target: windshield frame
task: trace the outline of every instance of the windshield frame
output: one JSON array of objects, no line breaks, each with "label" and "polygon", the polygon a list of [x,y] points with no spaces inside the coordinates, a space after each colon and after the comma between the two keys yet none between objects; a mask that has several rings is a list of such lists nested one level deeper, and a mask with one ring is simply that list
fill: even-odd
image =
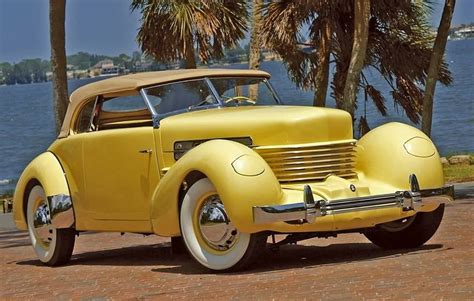
[{"label": "windshield frame", "polygon": [[[229,78],[250,78],[261,79],[262,81],[267,87],[271,93],[277,105],[283,105],[281,100],[271,84],[270,83],[267,78],[263,77],[253,76],[230,76],[222,77],[216,76],[218,77],[208,77],[193,79],[178,81],[170,82],[141,88],[139,92],[152,116],[153,124],[154,128],[159,128],[161,120],[167,117],[184,113],[193,111],[202,110],[213,108],[221,108],[226,107],[224,102],[215,88],[210,79]],[[207,85],[210,91],[216,100],[217,102],[213,104],[204,105],[198,106],[191,106],[187,108],[183,109],[176,110],[161,114],[157,113],[157,112],[150,99],[148,96],[147,90],[150,89],[160,87],[177,83],[181,83],[193,81],[197,81],[198,80],[203,80]]]}]

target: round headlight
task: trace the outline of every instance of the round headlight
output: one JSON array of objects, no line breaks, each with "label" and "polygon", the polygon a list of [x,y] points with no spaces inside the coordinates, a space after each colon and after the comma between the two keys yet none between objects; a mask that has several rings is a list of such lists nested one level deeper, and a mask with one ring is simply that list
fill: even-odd
[{"label": "round headlight", "polygon": [[420,137],[415,137],[410,139],[404,143],[404,147],[408,154],[418,157],[422,157],[425,158],[433,156],[435,153],[435,148],[433,144],[430,140]]},{"label": "round headlight", "polygon": [[234,168],[235,172],[241,175],[246,176],[256,176],[261,174],[265,171],[265,167],[262,163],[262,160],[256,157],[248,155],[242,155],[234,161],[232,163],[232,167]]}]

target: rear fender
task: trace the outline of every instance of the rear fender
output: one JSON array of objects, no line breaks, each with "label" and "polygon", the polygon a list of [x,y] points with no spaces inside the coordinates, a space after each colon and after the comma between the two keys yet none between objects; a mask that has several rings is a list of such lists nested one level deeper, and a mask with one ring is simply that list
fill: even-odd
[{"label": "rear fender", "polygon": [[277,204],[284,197],[279,183],[273,172],[266,162],[256,152],[241,144],[226,140],[213,140],[204,143],[194,148],[187,153],[174,164],[161,180],[153,195],[152,202],[152,220],[153,230],[156,234],[164,236],[180,236],[179,219],[179,199],[180,191],[187,175],[196,171],[205,175],[214,185],[226,209],[227,214],[239,231],[251,233],[260,230],[254,225],[252,207],[273,204]]},{"label": "rear fender", "polygon": [[[29,190],[34,186],[38,184],[42,186],[50,204],[50,211],[52,215],[61,213],[63,217],[60,219],[64,220],[64,209],[69,206],[68,219],[72,225],[74,218],[72,210],[72,204],[69,189],[65,175],[61,165],[53,153],[49,152],[45,152],[36,157],[24,170],[20,177],[15,190],[13,201],[13,215],[16,226],[20,229],[27,230],[26,212]],[[53,224],[58,228],[66,228],[70,226],[63,223],[56,226],[53,219]],[[56,210],[51,206],[59,206]]]}]

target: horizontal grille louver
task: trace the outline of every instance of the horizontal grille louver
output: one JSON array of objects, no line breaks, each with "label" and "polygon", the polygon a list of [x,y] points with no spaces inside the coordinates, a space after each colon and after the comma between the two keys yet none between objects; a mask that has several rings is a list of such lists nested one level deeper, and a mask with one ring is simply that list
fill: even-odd
[{"label": "horizontal grille louver", "polygon": [[355,169],[355,141],[342,142],[329,144],[315,144],[256,147],[255,149],[270,166],[280,182],[319,181],[324,180],[327,176],[331,174],[346,178],[352,178],[356,176]]}]

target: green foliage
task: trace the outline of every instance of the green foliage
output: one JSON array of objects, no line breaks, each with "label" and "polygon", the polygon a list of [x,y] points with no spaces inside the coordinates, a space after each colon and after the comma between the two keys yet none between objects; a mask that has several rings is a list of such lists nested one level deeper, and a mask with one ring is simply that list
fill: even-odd
[{"label": "green foliage", "polygon": [[4,63],[0,63],[0,84],[5,84],[9,85],[18,84],[23,84],[43,82],[47,81],[46,71],[47,73],[50,69],[50,65],[49,61],[38,59],[25,59],[18,63],[12,65],[12,64],[6,62]]},{"label": "green foliage", "polygon": [[206,63],[213,58],[220,58],[225,48],[233,48],[238,40],[243,39],[247,28],[247,4],[245,0],[225,1],[212,0],[208,1],[171,0],[132,0],[131,9],[142,13],[142,24],[137,35],[137,39],[145,53],[153,56],[159,60],[170,63],[185,59],[187,64],[194,67],[196,61],[192,54],[196,49],[201,62]]},{"label": "green foliage", "polygon": [[[72,66],[72,70],[90,70],[99,62],[107,59],[112,60],[114,64],[118,66],[133,72],[160,70],[167,67],[155,60],[150,55],[143,58],[141,53],[137,51],[130,56],[123,53],[115,57],[111,56],[92,54],[85,52],[79,52],[67,57],[67,64]],[[0,84],[12,85],[19,84],[25,84],[41,82],[46,82],[48,79],[46,73],[51,70],[50,62],[46,60],[36,59],[25,59],[17,63],[10,63],[6,62],[0,63]]]},{"label": "green foliage", "polygon": [[451,165],[453,166],[448,166],[443,168],[445,179],[448,182],[461,182],[474,181],[474,165]]},{"label": "green foliage", "polygon": [[[397,0],[399,1],[372,0],[367,53],[359,85],[365,90],[366,94],[375,104],[382,116],[386,111],[385,100],[380,92],[380,88],[369,82],[364,73],[377,72],[386,82],[395,105],[401,107],[412,121],[418,123],[421,114],[423,97],[423,87],[426,81],[431,54],[432,37],[426,15],[431,11],[431,1]],[[344,101],[343,92],[351,57],[354,28],[354,1],[340,0],[318,0],[310,1],[297,0],[293,1],[269,1],[264,8],[264,23],[262,27],[262,35],[267,48],[276,52],[283,58],[291,78],[303,89],[318,89],[317,73],[321,59],[320,42],[324,33],[324,23],[328,20],[332,32],[330,46],[332,60],[331,68],[335,71],[331,82],[332,96],[339,108]],[[451,84],[452,80],[447,64],[443,61],[439,75],[440,82],[445,85]]]}]

